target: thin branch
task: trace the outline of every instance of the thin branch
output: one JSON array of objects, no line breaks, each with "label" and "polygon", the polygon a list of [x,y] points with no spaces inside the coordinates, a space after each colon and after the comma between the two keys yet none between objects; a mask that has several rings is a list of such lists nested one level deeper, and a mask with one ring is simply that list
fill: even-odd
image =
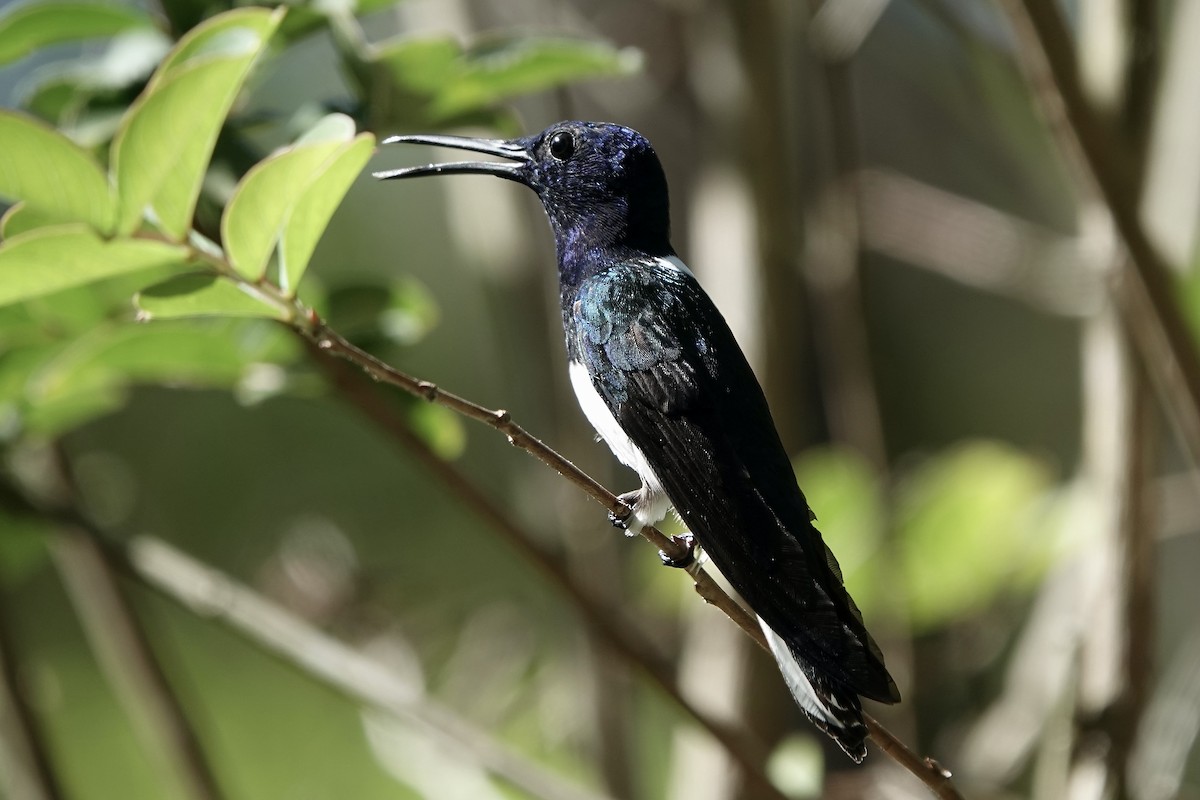
[{"label": "thin branch", "polygon": [[[293,297],[285,297],[277,288],[263,282],[248,283],[224,259],[219,247],[204,241],[193,253],[194,257],[209,264],[223,277],[243,285],[284,309],[288,325],[329,355],[352,363],[374,380],[391,386],[485,424],[504,434],[511,444],[529,453],[577,486],[612,513],[622,514],[628,510],[615,495],[571,462],[513,421],[506,410],[494,410],[442,389],[435,383],[419,379],[402,372],[355,346],[331,328],[312,310],[305,307]],[[686,569],[694,582],[697,593],[709,603],[720,609],[762,647],[769,651],[765,638],[750,614],[721,589],[696,559],[690,541],[683,537],[667,537],[651,525],[639,532],[673,562],[691,565]],[[872,731],[880,731],[880,738],[872,737],[882,751],[925,783],[940,797],[950,800],[962,800],[947,775],[932,759],[922,760],[889,734],[884,738],[882,726],[871,720]]]},{"label": "thin branch", "polygon": [[[436,384],[407,375],[356,347],[327,326],[315,313],[309,312],[302,322],[294,323],[294,327],[325,353],[353,363],[376,381],[388,384],[481,422],[503,433],[513,445],[530,453],[573,483],[610,511],[619,512],[625,510],[616,496],[572,463],[513,421],[507,411],[490,409],[439,388]],[[872,739],[881,750],[927,785],[937,796],[946,800],[962,800],[946,771],[932,759],[920,759],[869,715],[864,714]],[[720,609],[765,650],[769,650],[765,637],[750,613],[728,595],[702,567],[697,560],[686,570],[693,579],[697,593],[710,604]],[[672,558],[684,561],[691,553],[683,537],[668,537],[650,526],[641,531],[642,536]]]},{"label": "thin branch", "polygon": [[1157,428],[1155,411],[1143,370],[1133,369],[1130,395],[1128,460],[1125,465],[1122,517],[1120,522],[1122,586],[1121,626],[1124,631],[1122,659],[1123,687],[1107,730],[1112,747],[1108,755],[1109,771],[1115,779],[1119,799],[1136,796],[1130,781],[1130,760],[1140,723],[1149,699],[1153,675],[1153,658],[1155,631],[1154,576],[1155,546],[1153,508],[1148,489],[1153,472]]},{"label": "thin branch", "polygon": [[682,694],[670,666],[629,621],[594,597],[570,577],[562,561],[543,548],[488,496],[452,464],[435,454],[426,442],[414,433],[402,416],[376,392],[359,372],[343,361],[320,357],[313,360],[340,396],[393,438],[419,461],[426,471],[442,483],[523,558],[540,572],[547,582],[570,601],[603,642],[622,658],[638,668],[684,711],[713,736],[738,764],[748,782],[764,795],[783,798],[763,771],[764,755],[749,746],[745,735],[701,711]]},{"label": "thin branch", "polygon": [[[306,324],[296,324],[295,328],[329,354],[353,363],[376,381],[390,385],[489,426],[505,435],[510,444],[529,453],[581,489],[613,514],[627,514],[629,509],[611,492],[585,472],[513,421],[506,410],[493,410],[440,388],[437,384],[407,375],[352,344],[310,312]],[[684,538],[667,536],[650,525],[640,531],[642,536],[673,560],[682,563],[690,557],[690,546]]]},{"label": "thin branch", "polygon": [[0,586],[0,788],[10,797],[31,800],[60,800],[64,795],[59,784],[41,726],[28,696],[27,687],[22,684],[14,637],[9,627],[10,619],[5,613],[8,599],[6,590]]},{"label": "thin branch", "polygon": [[155,657],[136,617],[122,593],[107,555],[90,535],[77,529],[60,532],[52,542],[52,554],[90,642],[123,704],[143,735],[147,749],[162,755],[191,797],[201,800],[217,800],[222,794],[197,736]]},{"label": "thin branch", "polygon": [[38,516],[78,532],[71,535],[87,539],[102,555],[106,563],[175,603],[222,624],[282,662],[370,708],[391,714],[442,740],[449,747],[468,754],[489,771],[536,797],[548,800],[614,800],[609,797],[575,786],[496,741],[493,737],[422,694],[421,690],[401,680],[392,670],[370,656],[343,643],[228,576],[149,536],[125,541],[113,540],[72,507],[49,507],[34,501],[6,480],[0,479],[0,506],[20,515]]},{"label": "thin branch", "polygon": [[423,695],[420,690],[399,678],[394,670],[311,626],[305,621],[224,574],[197,561],[159,540],[141,537],[125,545],[110,545],[107,550],[127,572],[169,599],[235,630],[250,642],[354,700],[404,720],[437,737],[455,751],[465,753],[487,769],[536,797],[557,800],[605,800],[602,795],[571,784],[505,746],[486,733]]},{"label": "thin branch", "polygon": [[1136,162],[1118,147],[1112,131],[1105,125],[1088,102],[1078,74],[1075,46],[1056,3],[1039,0],[1000,0],[1018,39],[1017,52],[1036,98],[1045,112],[1051,131],[1078,178],[1084,192],[1102,199],[1128,252],[1133,269],[1124,269],[1112,288],[1124,322],[1193,463],[1200,464],[1200,354],[1175,299],[1170,268],[1150,241],[1139,217]]}]

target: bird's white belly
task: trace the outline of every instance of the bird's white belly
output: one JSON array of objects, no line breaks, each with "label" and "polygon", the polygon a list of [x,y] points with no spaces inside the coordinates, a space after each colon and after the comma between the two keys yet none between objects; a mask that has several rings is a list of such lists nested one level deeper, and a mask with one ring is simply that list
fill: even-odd
[{"label": "bird's white belly", "polygon": [[652,525],[662,519],[671,505],[657,477],[642,452],[627,436],[594,386],[585,366],[576,360],[569,363],[570,380],[580,406],[589,422],[619,460],[637,472],[643,484],[643,496],[634,507],[634,516],[640,525]]}]

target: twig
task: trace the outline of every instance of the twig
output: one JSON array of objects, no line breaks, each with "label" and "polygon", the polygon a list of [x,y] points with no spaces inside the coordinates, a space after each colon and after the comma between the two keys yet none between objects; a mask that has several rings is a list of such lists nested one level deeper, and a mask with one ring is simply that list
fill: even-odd
[{"label": "twig", "polygon": [[[513,421],[506,410],[492,410],[440,388],[437,384],[407,375],[357,347],[332,330],[314,314],[309,313],[306,324],[296,324],[296,329],[329,354],[353,363],[376,381],[394,386],[423,399],[490,426],[506,436],[510,444],[529,453],[578,487],[613,514],[625,514],[629,509],[600,483]],[[672,559],[681,563],[687,560],[690,550],[686,540],[680,537],[668,537],[652,526],[645,526],[640,534]]]},{"label": "twig", "polygon": [[[405,374],[356,347],[327,326],[311,311],[301,323],[294,323],[297,330],[313,341],[320,350],[354,364],[376,381],[388,384],[481,422],[505,434],[511,444],[530,453],[584,491],[603,506],[614,512],[625,510],[616,496],[572,463],[513,421],[507,411],[490,409],[439,388],[436,384]],[[947,772],[931,759],[921,759],[870,717],[865,715],[873,740],[883,752],[921,780],[939,797],[949,800],[962,800]],[[720,609],[762,647],[769,651],[764,635],[750,613],[728,595],[696,562],[687,571],[692,576],[697,593],[709,603]],[[683,538],[669,538],[650,526],[640,532],[645,538],[669,556],[681,559],[690,554]]]},{"label": "twig", "polygon": [[1128,252],[1133,269],[1125,269],[1112,288],[1124,322],[1193,463],[1200,464],[1200,355],[1173,295],[1171,270],[1149,239],[1139,217],[1135,162],[1118,148],[1113,135],[1089,105],[1078,74],[1075,47],[1056,4],[1039,0],[1001,0],[1018,40],[1017,52],[1036,98],[1045,112],[1051,131],[1079,179],[1083,191],[1102,199]]},{"label": "twig", "polygon": [[1154,601],[1154,573],[1155,547],[1152,504],[1148,489],[1152,476],[1157,431],[1155,410],[1149,396],[1149,388],[1142,370],[1134,368],[1131,372],[1128,457],[1123,478],[1122,518],[1120,522],[1122,595],[1123,607],[1120,612],[1120,624],[1125,633],[1122,650],[1123,686],[1107,728],[1111,746],[1108,756],[1109,770],[1116,782],[1118,799],[1136,796],[1130,781],[1130,759],[1143,713],[1149,699],[1153,673],[1153,656],[1155,628]]},{"label": "twig", "polygon": [[[224,259],[218,246],[206,242],[204,247],[195,249],[194,257],[209,264],[223,277],[245,285],[274,302],[287,312],[288,325],[327,354],[352,363],[377,382],[384,383],[483,423],[504,434],[511,444],[531,454],[574,484],[611,512],[621,514],[628,510],[617,497],[585,472],[513,421],[506,410],[494,410],[442,389],[435,383],[419,379],[402,372],[357,347],[329,327],[313,310],[305,308],[293,298],[284,297],[275,287],[262,283],[248,284]],[[693,579],[697,593],[710,604],[719,608],[765,649],[769,650],[762,633],[749,613],[724,592],[698,562],[693,561],[687,571]],[[888,738],[880,749],[910,771],[942,798],[961,798],[943,770],[929,768],[932,760],[923,761],[887,733]],[[686,564],[693,554],[687,538],[668,537],[652,526],[644,526],[639,533],[673,561]],[[882,732],[882,727],[873,722],[874,728]]]},{"label": "twig", "polygon": [[406,720],[470,755],[492,772],[537,797],[549,800],[613,800],[606,796],[570,784],[494,740],[491,736],[421,694],[418,689],[397,678],[394,671],[367,655],[314,628],[310,624],[219,571],[201,563],[161,541],[147,537],[114,541],[72,507],[50,507],[33,501],[9,482],[0,478],[0,506],[19,514],[37,516],[78,531],[77,535],[91,541],[109,564],[174,602],[217,621],[242,635],[246,640],[302,672],[362,704]]},{"label": "twig", "polygon": [[144,737],[148,749],[161,754],[187,790],[188,796],[202,800],[216,800],[222,796],[198,738],[159,665],[132,610],[123,596],[106,554],[88,533],[75,529],[62,531],[52,542],[52,553],[82,624],[104,670]]},{"label": "twig", "polygon": [[419,689],[398,678],[394,670],[326,634],[247,587],[158,540],[143,537],[132,540],[127,546],[113,545],[108,550],[128,572],[169,599],[233,629],[259,647],[358,702],[399,717],[440,738],[456,751],[466,753],[487,769],[534,796],[551,800],[603,800],[601,795],[566,782],[496,741],[488,734],[422,695]]},{"label": "twig", "polygon": [[638,668],[684,711],[713,736],[739,765],[747,781],[761,793],[782,798],[763,770],[764,755],[750,747],[744,735],[700,710],[683,695],[669,665],[633,626],[571,579],[560,560],[545,550],[507,514],[452,464],[439,457],[408,425],[400,414],[371,388],[359,372],[343,361],[319,357],[314,361],[341,397],[392,437],[421,462],[424,468],[451,491],[482,519],[529,563],[534,566],[553,587],[569,600],[601,639],[620,656]]},{"label": "twig", "polygon": [[[611,512],[621,514],[628,510],[617,497],[585,472],[513,421],[506,410],[493,410],[440,388],[437,384],[408,375],[355,346],[327,325],[313,310],[305,308],[297,300],[283,296],[278,289],[263,283],[247,283],[224,259],[218,246],[206,243],[194,251],[194,257],[211,265],[222,277],[244,285],[277,304],[287,312],[288,325],[327,354],[352,363],[377,382],[384,383],[483,423],[504,434],[511,444],[529,453],[577,486]],[[762,633],[749,613],[723,591],[696,560],[687,570],[694,582],[696,591],[710,604],[719,608],[765,649],[769,650]],[[893,737],[880,749],[914,774],[942,798],[962,800],[944,772],[925,766],[936,762],[928,759],[924,762]],[[686,564],[694,553],[686,538],[668,537],[652,526],[644,526],[639,533],[673,561]],[[906,755],[897,758],[897,746]]]},{"label": "twig", "polygon": [[1124,3],[1129,35],[1125,85],[1121,121],[1122,132],[1134,154],[1136,174],[1143,174],[1149,145],[1154,106],[1160,79],[1162,55],[1158,32],[1160,11],[1158,3],[1136,0]]},{"label": "twig", "polygon": [[4,588],[0,586],[0,787],[8,797],[32,800],[58,800],[64,796],[56,776],[40,724],[20,678],[15,643],[9,627],[10,620],[5,613],[8,599]]}]

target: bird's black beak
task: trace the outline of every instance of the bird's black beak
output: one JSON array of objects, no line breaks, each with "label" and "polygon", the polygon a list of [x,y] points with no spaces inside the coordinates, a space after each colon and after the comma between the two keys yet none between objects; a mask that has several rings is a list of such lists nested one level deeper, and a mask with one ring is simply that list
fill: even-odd
[{"label": "bird's black beak", "polygon": [[385,180],[432,175],[455,174],[489,174],[524,184],[521,168],[532,160],[524,146],[516,141],[485,139],[444,135],[430,135],[421,134],[388,137],[381,144],[408,143],[425,144],[495,155],[518,163],[472,161],[435,164],[373,173],[374,177]]}]

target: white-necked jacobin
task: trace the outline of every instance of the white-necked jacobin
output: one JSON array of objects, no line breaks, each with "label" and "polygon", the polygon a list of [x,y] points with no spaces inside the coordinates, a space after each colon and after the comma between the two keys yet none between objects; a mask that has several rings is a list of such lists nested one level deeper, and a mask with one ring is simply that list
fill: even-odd
[{"label": "white-necked jacobin", "polygon": [[428,144],[495,155],[506,162],[455,162],[375,173],[383,179],[462,173],[495,175],[530,187],[542,201],[556,240],[561,304],[571,382],[585,415],[619,460],[639,473],[642,489],[622,496],[631,512],[616,522],[635,527],[657,523],[672,505],[701,546],[758,617],[787,684],[802,711],[857,762],[866,753],[860,696],[886,703],[899,702],[899,692],[842,579],[838,563],[813,524],[814,517],[798,485],[759,384],[723,317],[669,244],[668,186],[660,162],[648,141],[633,129],[613,124],[564,121],[526,138],[498,140],[436,135],[396,136],[383,142]]}]

